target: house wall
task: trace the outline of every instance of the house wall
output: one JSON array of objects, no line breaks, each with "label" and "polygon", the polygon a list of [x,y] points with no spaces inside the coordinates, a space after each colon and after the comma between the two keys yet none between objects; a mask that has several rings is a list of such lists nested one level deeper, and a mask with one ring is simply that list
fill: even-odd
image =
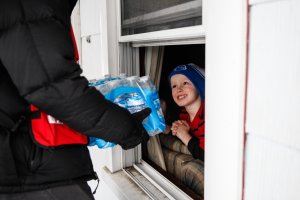
[{"label": "house wall", "polygon": [[300,26],[299,22],[300,16],[300,1],[296,0],[250,0],[250,19],[249,52],[248,96],[246,126],[247,138],[246,144],[245,177],[245,200],[300,200],[300,128],[299,124],[300,114],[300,59],[299,55],[300,51]]},{"label": "house wall", "polygon": [[106,0],[91,0],[87,1],[79,1],[80,23],[80,28],[81,50],[81,66],[83,70],[83,75],[90,79],[98,79],[109,73],[108,59],[108,55],[107,28],[107,21]]}]

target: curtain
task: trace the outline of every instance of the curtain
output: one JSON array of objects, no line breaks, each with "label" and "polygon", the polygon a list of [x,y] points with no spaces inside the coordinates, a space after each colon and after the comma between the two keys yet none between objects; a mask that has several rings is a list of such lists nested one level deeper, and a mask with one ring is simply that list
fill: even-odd
[{"label": "curtain", "polygon": [[[133,48],[130,43],[120,43],[120,56],[119,63],[120,61],[119,74],[124,73],[128,76],[137,75],[135,76],[140,76],[140,69],[139,48]],[[149,76],[154,85],[158,88],[160,82],[162,66],[164,50],[164,47],[146,47],[145,52],[145,74]],[[152,136],[149,140],[147,145],[148,155],[149,159],[162,168],[162,169],[166,170],[166,167],[159,138],[158,134],[157,136]]]},{"label": "curtain", "polygon": [[[145,57],[145,71],[147,76],[148,74],[151,80],[158,89],[160,81],[161,76],[162,64],[163,61],[164,47],[148,47],[146,48]],[[161,144],[158,135],[150,137],[150,138],[147,145],[149,159],[159,166],[166,171],[166,167],[162,150]]]},{"label": "curtain", "polygon": [[120,61],[119,74],[124,73],[128,76],[137,75],[135,76],[140,76],[140,65],[139,52],[138,48],[133,48],[130,43],[120,43]]}]

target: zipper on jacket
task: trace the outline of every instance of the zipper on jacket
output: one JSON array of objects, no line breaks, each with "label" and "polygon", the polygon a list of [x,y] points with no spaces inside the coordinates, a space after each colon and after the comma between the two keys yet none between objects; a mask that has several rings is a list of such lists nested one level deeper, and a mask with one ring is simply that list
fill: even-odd
[{"label": "zipper on jacket", "polygon": [[30,169],[32,172],[36,171],[39,166],[40,166],[42,157],[42,150],[34,144],[33,143],[33,148],[31,152],[31,157],[29,165],[30,163]]}]

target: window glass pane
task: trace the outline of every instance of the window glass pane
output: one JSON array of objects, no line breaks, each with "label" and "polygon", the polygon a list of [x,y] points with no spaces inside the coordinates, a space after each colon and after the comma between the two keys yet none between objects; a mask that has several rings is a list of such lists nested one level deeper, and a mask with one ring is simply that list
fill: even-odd
[{"label": "window glass pane", "polygon": [[164,30],[191,26],[200,25],[202,24],[202,0],[148,0],[144,1],[128,0],[121,0],[121,24],[122,36],[143,33],[154,31]]}]

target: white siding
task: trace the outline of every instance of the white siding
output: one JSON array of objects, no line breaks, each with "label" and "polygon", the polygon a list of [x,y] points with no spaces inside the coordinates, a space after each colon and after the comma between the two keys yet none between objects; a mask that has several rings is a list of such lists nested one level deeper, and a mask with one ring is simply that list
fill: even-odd
[{"label": "white siding", "polygon": [[[83,75],[90,79],[100,78],[107,74],[109,70],[108,61],[107,26],[107,21],[106,0],[84,0],[80,2],[80,17],[81,39],[81,46],[82,50],[81,55],[81,66],[83,70]],[[90,40],[90,42],[87,41]]]},{"label": "white siding", "polygon": [[250,25],[249,74],[248,93],[247,116],[246,130],[249,136],[247,140],[246,153],[245,190],[245,200],[296,200],[300,199],[300,129],[299,123],[300,115],[300,39],[300,26],[299,22],[300,16],[300,1],[296,0],[288,0],[284,1],[273,1],[263,2],[251,1],[257,4],[251,5],[250,14]]},{"label": "white siding", "polygon": [[103,4],[104,0],[81,0],[80,3],[81,23],[81,36],[86,36],[94,34],[98,34],[101,33],[101,7],[103,7]]},{"label": "white siding", "polygon": [[245,200],[299,200],[300,194],[300,175],[299,171],[300,167],[300,161],[299,150],[280,144],[264,138],[258,137],[254,134],[251,134],[247,139],[248,152],[247,150],[246,178],[245,187]]},{"label": "white siding", "polygon": [[103,47],[102,38],[100,34],[96,34],[98,35],[86,36],[88,37],[82,37],[82,51],[81,66],[83,70],[83,75],[87,77],[89,79],[95,79],[103,77],[106,74],[108,74],[108,66],[107,62],[108,58],[104,56],[107,53],[105,48]]}]

